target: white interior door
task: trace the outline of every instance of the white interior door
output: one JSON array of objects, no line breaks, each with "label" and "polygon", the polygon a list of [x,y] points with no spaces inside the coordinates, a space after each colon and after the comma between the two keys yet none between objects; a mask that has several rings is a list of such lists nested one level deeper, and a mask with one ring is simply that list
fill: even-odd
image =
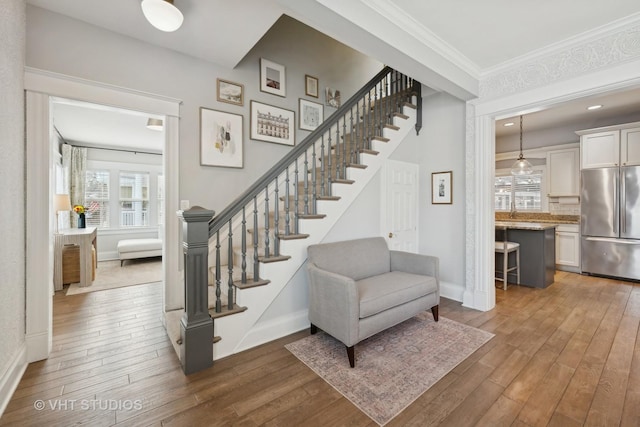
[{"label": "white interior door", "polygon": [[391,160],[387,160],[383,169],[382,189],[381,232],[387,239],[390,249],[418,253],[418,176],[419,168],[416,164]]}]

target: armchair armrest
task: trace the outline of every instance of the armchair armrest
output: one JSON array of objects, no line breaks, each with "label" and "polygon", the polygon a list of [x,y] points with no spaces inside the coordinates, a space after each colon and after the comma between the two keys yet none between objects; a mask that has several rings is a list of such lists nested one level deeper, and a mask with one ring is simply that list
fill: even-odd
[{"label": "armchair armrest", "polygon": [[359,299],[357,287],[354,280],[345,276],[321,269],[309,261],[307,265],[309,276],[309,318],[311,323],[349,346],[355,345],[358,341],[359,307]]},{"label": "armchair armrest", "polygon": [[439,281],[439,258],[432,256],[399,251],[391,250],[390,254],[391,263],[390,267],[391,271],[401,271],[414,274],[428,275],[434,277]]}]

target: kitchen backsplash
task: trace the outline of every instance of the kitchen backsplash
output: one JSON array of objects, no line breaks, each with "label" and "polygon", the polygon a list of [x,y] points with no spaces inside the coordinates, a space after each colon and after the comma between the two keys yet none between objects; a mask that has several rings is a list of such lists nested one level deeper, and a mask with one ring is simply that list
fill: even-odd
[{"label": "kitchen backsplash", "polygon": [[552,215],[575,215],[580,216],[580,204],[569,204],[555,203],[551,202],[549,205],[549,210]]}]

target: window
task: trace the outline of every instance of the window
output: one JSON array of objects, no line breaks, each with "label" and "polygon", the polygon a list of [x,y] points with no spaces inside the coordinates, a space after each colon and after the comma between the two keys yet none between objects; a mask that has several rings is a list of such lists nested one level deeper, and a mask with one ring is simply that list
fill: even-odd
[{"label": "window", "polygon": [[149,225],[149,173],[135,172],[121,172],[119,182],[120,204],[120,227],[140,227]]},{"label": "window", "polygon": [[507,211],[511,210],[511,203],[515,201],[515,209],[518,211],[542,211],[544,207],[543,204],[543,181],[544,171],[535,169],[533,174],[524,176],[501,175],[496,175],[494,182],[495,208],[496,211]]},{"label": "window", "polygon": [[88,170],[86,172],[85,199],[86,211],[86,220],[87,226],[92,226],[100,228],[110,228],[109,202],[109,182],[110,176],[109,171],[101,170]]}]

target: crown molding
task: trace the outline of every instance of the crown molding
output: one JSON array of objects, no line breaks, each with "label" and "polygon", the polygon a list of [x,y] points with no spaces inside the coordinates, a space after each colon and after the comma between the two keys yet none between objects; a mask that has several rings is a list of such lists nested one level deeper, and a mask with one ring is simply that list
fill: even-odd
[{"label": "crown molding", "polygon": [[372,10],[410,36],[416,39],[422,44],[428,47],[476,79],[479,79],[482,70],[477,65],[456,49],[419,22],[413,17],[391,0],[361,0],[361,3]]},{"label": "crown molding", "polygon": [[480,99],[495,98],[538,87],[577,76],[600,70],[640,58],[640,12],[624,18],[522,56],[489,69],[482,73],[480,81]]}]

